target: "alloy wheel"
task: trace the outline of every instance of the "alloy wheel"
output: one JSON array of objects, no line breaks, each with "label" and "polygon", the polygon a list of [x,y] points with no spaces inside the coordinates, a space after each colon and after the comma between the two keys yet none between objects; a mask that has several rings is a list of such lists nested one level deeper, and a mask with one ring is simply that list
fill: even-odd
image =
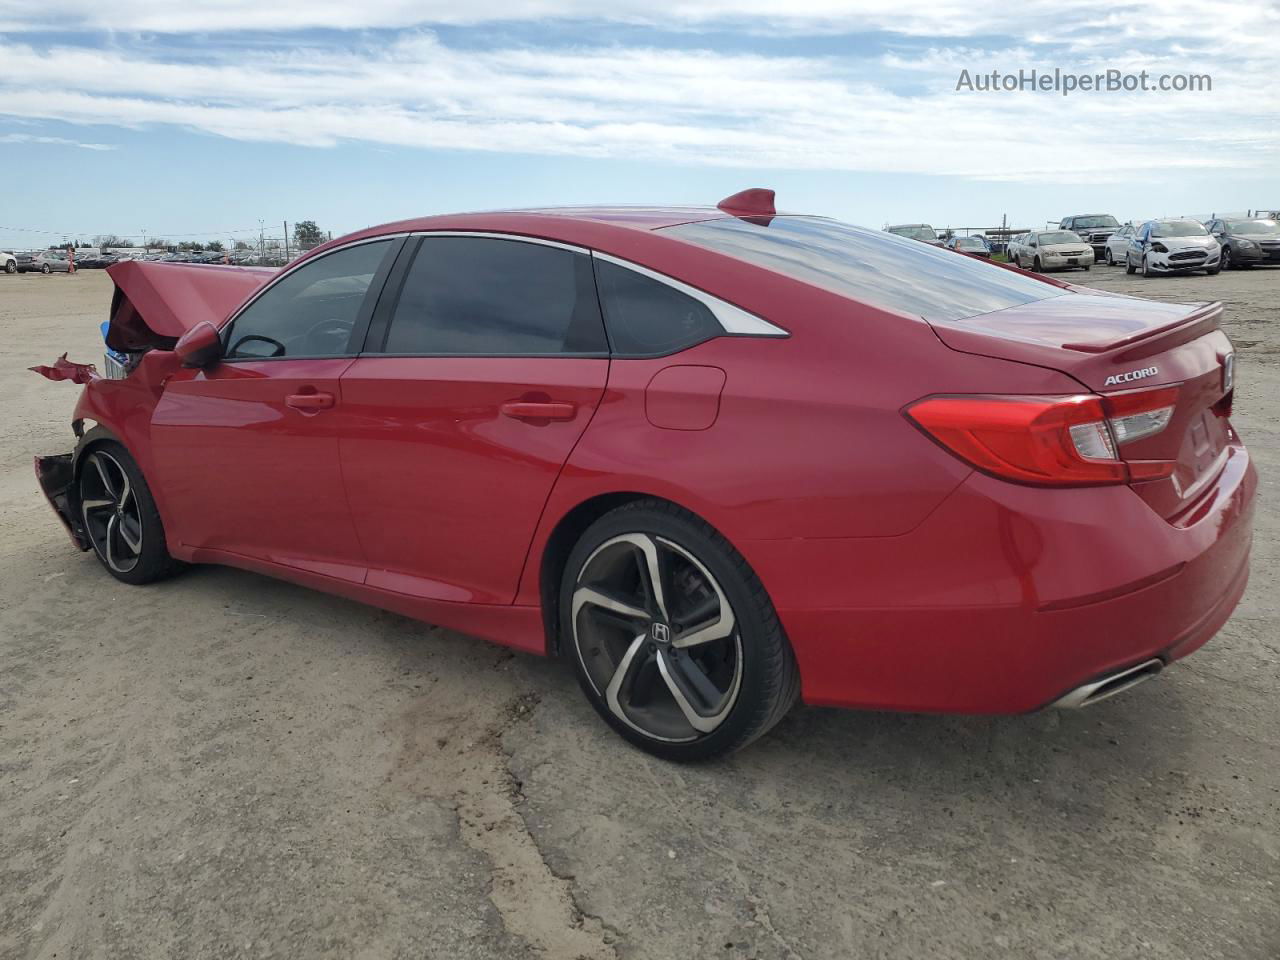
[{"label": "alloy wheel", "polygon": [[1231,251],[1229,247],[1223,247],[1220,256],[1220,265],[1221,269],[1226,270],[1232,269],[1234,265],[1231,261]]},{"label": "alloy wheel", "polygon": [[723,589],[705,565],[684,548],[665,538],[644,533],[627,533],[608,540],[591,553],[578,572],[572,596],[571,626],[576,652],[593,689],[616,718],[647,737],[666,742],[688,742],[711,733],[725,721],[736,703],[742,680],[742,642],[735,615]]},{"label": "alloy wheel", "polygon": [[95,450],[87,456],[81,471],[79,490],[84,527],[97,553],[111,569],[126,574],[135,568],[141,559],[143,540],[143,526],[138,501],[127,474],[117,459],[105,451]]}]

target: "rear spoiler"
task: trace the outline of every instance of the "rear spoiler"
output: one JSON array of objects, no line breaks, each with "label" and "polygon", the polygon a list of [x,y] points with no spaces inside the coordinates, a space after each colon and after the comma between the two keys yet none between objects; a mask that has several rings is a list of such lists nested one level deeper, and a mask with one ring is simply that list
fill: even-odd
[{"label": "rear spoiler", "polygon": [[1195,339],[1219,327],[1223,311],[1222,301],[1215,301],[1204,305],[1185,316],[1163,325],[1154,326],[1124,337],[1107,342],[1065,343],[1063,349],[1092,354],[1105,353],[1156,337],[1161,337],[1161,349],[1167,349]]},{"label": "rear spoiler", "polygon": [[113,350],[123,353],[141,352],[150,349],[172,349],[177,340],[190,328],[203,321],[220,327],[233,312],[277,273],[275,269],[138,261],[122,261],[106,269],[116,285],[106,343]]}]

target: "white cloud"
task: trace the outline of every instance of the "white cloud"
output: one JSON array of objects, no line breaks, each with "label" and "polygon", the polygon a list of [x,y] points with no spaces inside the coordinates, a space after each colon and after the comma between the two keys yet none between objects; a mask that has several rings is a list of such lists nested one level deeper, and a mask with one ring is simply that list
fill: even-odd
[{"label": "white cloud", "polygon": [[[856,56],[800,56],[645,46],[566,46],[563,33],[555,45],[449,46],[428,30],[402,30],[392,40],[351,31],[318,45],[277,38],[243,41],[220,32],[174,49],[152,38],[114,32],[108,46],[37,46],[0,38],[0,116],[121,127],[178,126],[228,138],[326,147],[347,142],[446,149],[623,158],[687,164],[899,172],[1032,181],[1131,180],[1185,168],[1257,171],[1276,168],[1280,102],[1269,89],[1277,13],[1263,4],[1230,5],[1216,15],[1173,13],[1149,20],[1146,7],[1082,0],[1067,11],[1058,4],[1020,3],[995,14],[969,3],[905,0],[888,13],[876,4],[799,0],[779,16],[760,0],[671,4],[619,0],[608,7],[611,20],[693,28],[738,23],[741,29],[891,29],[935,38]],[[110,5],[51,0],[39,9],[73,26],[168,32],[319,25],[348,29],[430,22],[600,15],[599,5],[575,0],[476,0],[468,5],[379,0],[264,4],[242,0],[184,7],[121,0]],[[1214,74],[1210,94],[1116,95],[984,94],[955,92],[958,73],[1056,66],[1082,73],[1106,68]],[[1006,36],[993,49],[981,38],[994,32]]]},{"label": "white cloud", "polygon": [[115,145],[98,143],[88,143],[60,137],[13,133],[0,135],[0,144],[35,144],[68,146],[97,151],[107,151],[116,149]]}]

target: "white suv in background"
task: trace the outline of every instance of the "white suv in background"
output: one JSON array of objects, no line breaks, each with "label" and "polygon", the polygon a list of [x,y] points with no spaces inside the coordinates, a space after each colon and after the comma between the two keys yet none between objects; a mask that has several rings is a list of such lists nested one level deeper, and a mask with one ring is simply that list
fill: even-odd
[{"label": "white suv in background", "polygon": [[1140,269],[1146,277],[1165,274],[1203,270],[1210,275],[1219,274],[1221,267],[1221,246],[1208,232],[1203,223],[1193,219],[1165,219],[1147,221],[1137,229],[1126,250],[1126,272],[1131,274]]},{"label": "white suv in background", "polygon": [[15,256],[10,252],[0,251],[0,271],[9,274],[13,274],[17,272],[17,261]]},{"label": "white suv in background", "polygon": [[1121,227],[1107,238],[1104,248],[1104,260],[1110,266],[1116,266],[1126,260],[1127,251],[1137,229],[1133,224],[1129,223]]}]

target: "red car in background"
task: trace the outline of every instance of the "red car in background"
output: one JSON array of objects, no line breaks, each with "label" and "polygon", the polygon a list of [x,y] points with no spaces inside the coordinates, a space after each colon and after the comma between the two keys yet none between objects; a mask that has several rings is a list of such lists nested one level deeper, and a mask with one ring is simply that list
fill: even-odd
[{"label": "red car in background", "polygon": [[1234,359],[1217,304],[1176,305],[1108,295],[827,218],[775,214],[771,191],[749,190],[708,209],[589,208],[442,216],[375,227],[328,243],[281,271],[127,262],[108,269],[116,285],[106,342],[119,361],[108,379],[64,360],[44,373],[88,382],[74,413],[75,452],[36,460],[40,483],[79,547],[94,550],[112,577],[134,585],[161,579],[185,563],[221,563],[276,576],[520,648],[567,658],[600,716],[631,742],[674,760],[712,756],[743,746],[775,724],[795,702],[892,710],[1003,713],[1088,704],[1134,684],[1202,645],[1226,620],[1246,587],[1256,473],[1230,422]]}]

